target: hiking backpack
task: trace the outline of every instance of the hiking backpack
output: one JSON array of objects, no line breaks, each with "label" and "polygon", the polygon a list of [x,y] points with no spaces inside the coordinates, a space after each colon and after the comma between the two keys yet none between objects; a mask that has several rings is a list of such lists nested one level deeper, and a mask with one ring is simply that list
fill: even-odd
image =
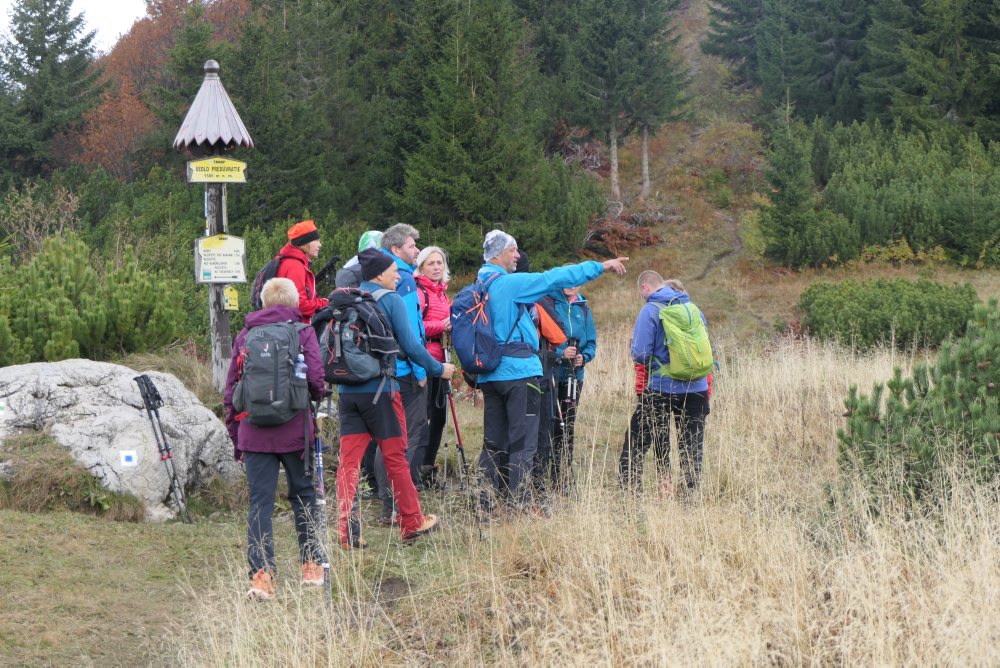
[{"label": "hiking backpack", "polygon": [[451,307],[452,341],[464,373],[479,374],[493,371],[499,366],[503,356],[525,358],[534,356],[536,352],[531,345],[524,341],[510,342],[526,309],[523,304],[517,304],[517,315],[511,330],[503,343],[498,343],[489,306],[489,285],[501,274],[497,273],[484,280],[478,279],[472,284],[463,288],[454,299]]},{"label": "hiking backpack", "polygon": [[294,369],[296,360],[301,352],[299,332],[309,326],[298,322],[286,321],[255,326],[250,329],[237,359],[239,379],[234,388],[233,404],[237,414],[245,414],[245,419],[255,426],[272,426],[286,423],[309,405],[309,392],[307,379],[295,377]]},{"label": "hiking backpack", "polygon": [[276,277],[281,263],[284,258],[278,256],[269,261],[258,273],[251,287],[251,311],[257,311],[263,308],[261,297],[261,292],[265,283],[269,280]]},{"label": "hiking backpack", "polygon": [[342,385],[360,385],[380,377],[385,379],[394,377],[396,356],[399,351],[389,321],[376,304],[389,290],[381,289],[371,293],[355,288],[338,288],[330,294],[328,304],[313,317],[313,325],[318,333],[326,383]]},{"label": "hiking backpack", "polygon": [[711,372],[714,359],[706,327],[700,309],[691,302],[682,303],[675,299],[665,305],[659,306],[659,320],[665,334],[665,341],[669,354],[669,363],[655,370],[656,374],[682,381],[691,381],[703,378]]}]

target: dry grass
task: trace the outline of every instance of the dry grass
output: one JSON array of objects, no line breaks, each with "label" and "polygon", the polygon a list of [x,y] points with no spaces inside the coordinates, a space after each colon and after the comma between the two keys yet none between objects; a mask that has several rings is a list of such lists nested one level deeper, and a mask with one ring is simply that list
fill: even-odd
[{"label": "dry grass", "polygon": [[72,459],[67,449],[55,442],[48,434],[29,432],[0,442],[0,461],[7,461],[14,471],[14,475],[6,480],[0,480],[0,509],[35,513],[56,510],[68,510],[99,515],[109,520],[142,522],[146,514],[142,501],[130,494],[114,492],[105,489],[100,481]]},{"label": "dry grass", "polygon": [[370,665],[386,663],[508,664],[851,663],[996,663],[1000,622],[991,609],[1000,589],[1000,520],[995,491],[959,482],[958,491],[929,516],[916,520],[888,506],[879,517],[871,515],[837,472],[835,428],[841,423],[842,400],[851,383],[867,386],[913,361],[890,350],[859,357],[833,347],[786,341],[760,350],[719,343],[723,367],[717,378],[707,438],[706,473],[699,502],[686,506],[650,493],[638,505],[623,502],[614,484],[613,471],[629,409],[626,331],[621,328],[603,331],[605,344],[588,373],[577,452],[578,495],[558,504],[549,520],[524,519],[484,529],[483,541],[458,504],[452,507],[445,532],[412,549],[379,540],[364,556],[334,554],[334,606],[326,611],[320,594],[284,582],[278,603],[258,606],[244,600],[242,567],[236,566],[200,599],[201,609],[181,631],[181,662],[202,665]]}]

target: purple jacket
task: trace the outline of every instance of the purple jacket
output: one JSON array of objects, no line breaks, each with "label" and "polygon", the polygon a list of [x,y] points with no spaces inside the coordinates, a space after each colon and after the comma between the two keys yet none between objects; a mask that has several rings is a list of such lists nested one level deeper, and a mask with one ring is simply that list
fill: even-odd
[{"label": "purple jacket", "polygon": [[[244,344],[249,330],[255,326],[285,321],[301,322],[302,316],[298,308],[283,306],[273,306],[247,314],[246,326],[238,335],[234,343],[224,397],[227,427],[234,446],[234,455],[239,460],[241,451],[272,453],[294,452],[306,449],[304,420],[310,415],[309,411],[303,411],[296,417],[284,424],[273,426],[254,426],[248,420],[236,421],[232,398],[237,379],[237,359]],[[307,377],[312,400],[317,401],[325,395],[324,376],[319,346],[314,330],[309,326],[299,332],[300,342],[307,366]],[[312,425],[310,420],[310,439],[312,434]]]}]

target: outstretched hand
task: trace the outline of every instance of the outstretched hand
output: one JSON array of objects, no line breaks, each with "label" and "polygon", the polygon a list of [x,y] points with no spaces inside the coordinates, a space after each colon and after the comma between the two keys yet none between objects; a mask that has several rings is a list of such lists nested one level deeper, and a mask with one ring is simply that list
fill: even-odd
[{"label": "outstretched hand", "polygon": [[605,272],[612,272],[623,276],[626,272],[625,262],[629,261],[629,257],[621,257],[601,262]]}]

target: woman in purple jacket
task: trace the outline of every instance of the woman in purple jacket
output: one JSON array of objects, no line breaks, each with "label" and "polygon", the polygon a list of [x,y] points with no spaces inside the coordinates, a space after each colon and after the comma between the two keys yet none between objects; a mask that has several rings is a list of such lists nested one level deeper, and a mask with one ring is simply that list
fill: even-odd
[{"label": "woman in purple jacket", "polygon": [[[248,594],[253,598],[272,599],[275,593],[274,576],[276,572],[272,532],[272,515],[280,465],[285,469],[289,496],[294,514],[299,545],[303,585],[323,585],[323,569],[319,564],[320,554],[313,528],[316,507],[315,491],[305,469],[313,436],[311,411],[307,408],[287,422],[273,426],[256,426],[235,410],[233,397],[240,370],[239,359],[250,330],[259,326],[283,322],[301,323],[302,315],[298,308],[299,295],[294,283],[286,278],[273,278],[260,291],[264,309],[248,314],[245,328],[239,333],[234,344],[224,397],[227,427],[234,445],[234,458],[244,463],[249,487],[248,538],[248,561],[250,566],[251,588]],[[298,333],[301,350],[307,367],[307,380],[310,398],[314,401],[321,399],[325,392],[323,369],[316,335],[311,327],[303,327]]]}]

